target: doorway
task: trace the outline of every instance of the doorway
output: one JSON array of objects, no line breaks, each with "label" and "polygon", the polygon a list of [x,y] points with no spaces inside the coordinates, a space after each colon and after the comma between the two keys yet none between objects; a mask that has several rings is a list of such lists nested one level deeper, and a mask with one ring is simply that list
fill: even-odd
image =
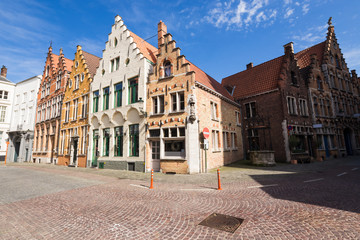
[{"label": "doorway", "polygon": [[330,152],[329,147],[328,136],[326,135],[324,135],[324,141],[325,149],[326,157],[330,157]]},{"label": "doorway", "polygon": [[151,167],[154,171],[159,172],[160,170],[160,141],[151,141],[152,158],[151,159]]},{"label": "doorway", "polygon": [[97,161],[99,154],[98,145],[99,147],[99,142],[98,135],[94,135],[93,142],[93,146],[92,163],[92,167],[97,167]]},{"label": "doorway", "polygon": [[353,155],[352,143],[351,138],[351,130],[350,128],[346,128],[344,131],[344,135],[346,150],[348,155]]},{"label": "doorway", "polygon": [[73,160],[73,165],[77,166],[76,165],[77,157],[78,143],[78,139],[74,139],[73,142],[73,157],[72,162]]},{"label": "doorway", "polygon": [[18,160],[20,149],[20,142],[18,140],[20,139],[17,139],[15,143],[15,149],[14,158],[14,162],[17,162]]}]

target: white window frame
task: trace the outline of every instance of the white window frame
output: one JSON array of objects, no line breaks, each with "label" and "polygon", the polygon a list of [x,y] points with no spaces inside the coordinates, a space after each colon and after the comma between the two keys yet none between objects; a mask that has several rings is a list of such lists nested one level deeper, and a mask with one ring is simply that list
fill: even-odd
[{"label": "white window frame", "polygon": [[[176,91],[178,92],[174,92],[170,93],[170,98],[171,102],[170,111],[172,113],[178,112],[182,112],[185,111],[185,95],[185,91]],[[183,95],[184,97],[184,107],[182,110],[181,108],[180,95]],[[176,105],[176,109],[174,111],[173,107],[174,103]],[[173,96],[175,96],[175,103],[173,97]]]},{"label": "white window frame", "polygon": [[[165,95],[159,95],[152,97],[152,105],[153,115],[160,114],[164,114],[165,112]],[[163,101],[162,103],[163,109],[162,113],[160,110],[161,110],[161,103],[160,99],[164,100]]]},{"label": "white window frame", "polygon": [[212,136],[211,134],[212,140],[212,151],[220,151],[219,142],[219,130],[212,130]]},{"label": "white window frame", "polygon": [[241,115],[239,111],[235,111],[236,118],[236,122],[237,126],[241,126]]},{"label": "white window frame", "polygon": [[72,120],[77,120],[78,114],[78,99],[74,99],[73,102],[74,107],[73,111],[73,115]]},{"label": "white window frame", "polygon": [[291,115],[298,115],[297,110],[296,98],[294,97],[288,96],[287,99],[288,113]]},{"label": "white window frame", "polygon": [[217,121],[219,120],[219,114],[218,107],[218,103],[212,101],[210,102],[211,112],[211,119]]},{"label": "white window frame", "polygon": [[70,108],[70,102],[66,102],[68,103],[65,103],[65,117],[64,121],[67,122],[69,122],[69,118]]},{"label": "white window frame", "polygon": [[307,101],[306,99],[301,99],[300,97],[299,101],[299,105],[300,109],[299,109],[301,117],[302,116],[308,116],[308,112]]}]

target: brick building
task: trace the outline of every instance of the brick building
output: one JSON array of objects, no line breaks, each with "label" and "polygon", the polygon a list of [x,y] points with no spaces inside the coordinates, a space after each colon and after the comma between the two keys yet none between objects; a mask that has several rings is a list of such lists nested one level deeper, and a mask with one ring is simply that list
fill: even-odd
[{"label": "brick building", "polygon": [[308,84],[309,90],[309,100],[311,100],[312,110],[312,119],[315,127],[314,132],[316,136],[316,143],[318,155],[324,158],[351,155],[360,153],[360,120],[359,116],[360,110],[360,94],[359,83],[354,70],[350,73],[346,63],[339,44],[330,18],[328,23],[329,25],[327,33],[326,40],[313,47],[314,51],[310,51],[305,55],[310,55],[309,61],[301,62],[300,66],[304,72],[304,78]]},{"label": "brick building", "polygon": [[35,127],[33,150],[32,156],[33,162],[42,163],[56,163],[58,155],[58,143],[59,137],[61,108],[64,95],[66,81],[69,79],[71,69],[73,64],[72,60],[65,58],[61,48],[59,56],[52,52],[52,48],[50,45],[48,51],[43,74],[39,89],[37,95],[37,111]]},{"label": "brick building", "polygon": [[254,67],[250,63],[246,70],[223,79],[222,84],[232,95],[242,108],[243,127],[245,147],[247,152],[263,150],[268,151],[274,151],[276,161],[288,162],[292,159],[309,160],[313,157],[328,157],[354,153],[354,150],[359,148],[359,120],[358,116],[359,110],[359,84],[356,80],[355,71],[351,80],[349,72],[335,37],[334,28],[329,21],[328,35],[325,41],[294,54],[293,43],[285,44],[284,49],[284,55]]},{"label": "brick building", "polygon": [[74,64],[73,64],[70,75],[70,79],[66,82],[62,108],[60,133],[59,150],[59,155],[58,164],[63,165],[70,165],[82,167],[89,165],[87,162],[88,146],[88,134],[89,126],[88,121],[89,101],[90,85],[93,79],[93,77],[99,64],[100,58],[82,50],[81,46],[77,46],[77,50],[75,54]]},{"label": "brick building", "polygon": [[[180,48],[176,44],[164,23],[160,21],[158,25],[158,52],[154,69],[147,83],[146,101],[147,123],[146,146],[146,169],[165,172],[186,173],[194,173],[205,172],[209,169],[231,163],[242,158],[242,149],[241,132],[239,112],[239,105],[233,101],[232,97],[219,83],[186,59],[180,52]],[[210,148],[205,152],[204,148],[202,130],[206,127],[210,130]]]},{"label": "brick building", "polygon": [[108,168],[134,171],[145,171],[145,141],[146,121],[144,112],[146,104],[146,83],[148,80],[148,74],[152,71],[157,49],[127,29],[127,28],[120,16],[116,16],[110,33],[108,37],[100,64],[93,81],[91,84],[91,104],[90,123],[89,142],[91,154],[87,157],[91,161],[93,166],[98,166],[101,168]]}]

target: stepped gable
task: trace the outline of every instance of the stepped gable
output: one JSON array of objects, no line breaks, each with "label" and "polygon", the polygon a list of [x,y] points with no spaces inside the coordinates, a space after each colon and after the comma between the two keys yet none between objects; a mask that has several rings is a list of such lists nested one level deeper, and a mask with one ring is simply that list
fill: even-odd
[{"label": "stepped gable", "polygon": [[[56,72],[58,68],[59,55],[52,53],[52,47],[49,47],[48,52],[48,57],[50,62],[50,66],[52,70],[53,71],[49,72],[49,76],[52,76],[57,73]],[[43,76],[45,76],[45,73],[47,65],[46,64],[47,60],[46,59],[45,64]]]},{"label": "stepped gable", "polygon": [[311,61],[311,55],[316,54],[317,58],[318,59],[320,64],[322,63],[325,49],[325,45],[326,41],[324,41],[318,44],[301,51],[295,54],[295,57],[297,60],[298,65],[300,69],[304,68],[310,65]]},{"label": "stepped gable", "polygon": [[210,76],[203,71],[195,65],[187,60],[185,61],[189,63],[190,63],[190,71],[194,71],[196,73],[195,77],[196,76],[195,80],[209,88],[219,93],[225,97],[231,100],[235,100],[233,98],[228,92],[220,83]]},{"label": "stepped gable", "polygon": [[144,56],[146,58],[152,62],[152,63],[156,63],[156,55],[158,51],[158,49],[150,44],[134,33],[132,31],[128,30],[130,33],[130,35],[133,39],[140,51]]},{"label": "stepped gable", "polygon": [[233,97],[236,99],[251,95],[257,94],[278,88],[278,82],[283,61],[284,56],[279,57],[246,70],[227,77],[222,80],[222,86],[235,86]]},{"label": "stepped gable", "polygon": [[60,55],[59,60],[61,59],[62,62],[60,63],[59,61],[59,69],[61,65],[63,66],[64,70],[66,70],[70,72],[71,72],[73,64],[73,60],[72,60],[65,58],[63,52],[61,48],[60,51]]},{"label": "stepped gable", "polygon": [[83,58],[84,56],[90,75],[91,73],[91,78],[93,78],[99,65],[100,61],[101,58],[94,55],[83,50],[82,49]]}]

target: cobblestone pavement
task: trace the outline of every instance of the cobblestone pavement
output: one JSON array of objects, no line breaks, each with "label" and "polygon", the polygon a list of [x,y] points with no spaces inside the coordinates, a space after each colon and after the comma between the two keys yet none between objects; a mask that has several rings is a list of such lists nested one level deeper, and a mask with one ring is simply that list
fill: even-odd
[{"label": "cobblestone pavement", "polygon": [[[216,173],[213,171],[207,174],[187,175],[173,175],[155,174],[154,190],[148,189],[150,174],[119,171],[72,168],[47,165],[24,164],[0,165],[0,191],[2,202],[0,206],[0,239],[360,239],[360,157],[347,158],[303,165],[280,165],[273,168],[258,168],[240,164],[221,168],[222,191],[215,190],[217,186]],[[197,224],[213,213],[219,213],[245,219],[242,224],[233,234]],[[26,194],[18,194],[24,190]]]}]

